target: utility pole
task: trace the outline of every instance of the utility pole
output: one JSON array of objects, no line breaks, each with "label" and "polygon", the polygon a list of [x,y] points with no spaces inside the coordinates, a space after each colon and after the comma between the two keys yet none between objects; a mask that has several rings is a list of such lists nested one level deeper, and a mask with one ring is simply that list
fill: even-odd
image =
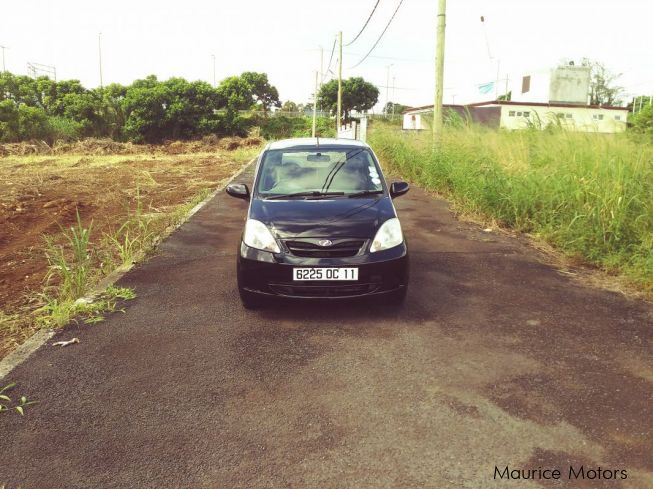
[{"label": "utility pole", "polygon": [[312,133],[312,137],[316,137],[316,130],[317,108],[318,86],[319,74],[317,70],[316,69],[315,76],[315,88],[313,104],[313,110]]},{"label": "utility pole", "polygon": [[[500,77],[500,59],[496,58],[492,55],[485,25],[485,19],[483,15],[480,18],[486,43],[487,50],[488,52],[488,56],[490,60],[495,60],[497,64],[497,72],[495,82],[495,100],[498,100],[499,94],[499,86],[498,88]],[[507,93],[507,79],[506,81],[506,95]]]},{"label": "utility pole", "polygon": [[393,65],[394,64],[390,64],[386,66],[387,71],[386,76],[386,103],[384,109],[386,118],[388,117],[388,113],[387,108],[388,110],[389,95],[390,75],[390,69]]},{"label": "utility pole", "polygon": [[396,103],[395,90],[395,81],[396,77],[394,75],[392,78],[392,97],[393,101],[392,110],[392,119],[394,122],[395,110]]},{"label": "utility pole", "polygon": [[212,54],[213,68],[213,86],[215,89],[216,85],[216,58],[215,54]]},{"label": "utility pole", "polygon": [[320,61],[319,84],[321,88],[322,82],[324,78],[323,61],[323,57],[324,51],[323,46],[319,46],[320,48]]},{"label": "utility pole", "polygon": [[441,137],[442,129],[442,112],[443,90],[445,39],[445,27],[446,5],[446,0],[439,0],[437,19],[436,52],[436,77],[435,94],[433,118],[433,138],[434,144]]},{"label": "utility pole", "polygon": [[103,89],[103,83],[102,62],[102,49],[101,40],[102,34],[101,31],[98,35],[98,43],[99,65],[99,69],[100,85],[100,89]]},{"label": "utility pole", "polygon": [[6,72],[5,57],[5,49],[9,49],[5,46],[0,45],[0,49],[2,49],[2,64],[3,72]]},{"label": "utility pole", "polygon": [[338,86],[337,109],[336,132],[336,138],[340,129],[341,124],[342,104],[342,31],[339,31],[338,35],[339,53],[338,79]]}]

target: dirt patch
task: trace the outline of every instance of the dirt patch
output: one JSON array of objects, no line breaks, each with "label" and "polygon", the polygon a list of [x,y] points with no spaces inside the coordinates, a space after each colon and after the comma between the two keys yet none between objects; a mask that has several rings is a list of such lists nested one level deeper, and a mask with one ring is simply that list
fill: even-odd
[{"label": "dirt patch", "polygon": [[[100,140],[88,140],[47,149],[47,145],[24,143],[0,146],[7,156],[0,158],[0,279],[0,357],[25,338],[5,318],[29,311],[38,305],[37,295],[42,290],[47,269],[45,236],[61,237],[62,230],[74,224],[78,211],[85,226],[92,225],[91,240],[95,246],[120,226],[138,205],[148,214],[168,213],[204,191],[218,187],[257,151],[259,140],[255,138],[238,139],[236,147],[234,138],[224,141],[209,139],[205,141],[172,143],[154,147]],[[237,150],[216,149],[221,146]]]},{"label": "dirt patch", "polygon": [[221,150],[230,150],[259,146],[264,142],[261,138],[254,136],[242,138],[238,137],[230,137],[220,138],[214,135],[209,135],[199,140],[189,141],[169,141],[161,145],[138,144],[118,142],[110,139],[104,139],[90,138],[72,143],[60,143],[50,146],[43,141],[34,140],[28,142],[0,144],[0,157],[11,156],[46,155],[67,155],[71,154],[88,155],[124,155],[158,153],[163,154],[180,154],[206,152]]}]

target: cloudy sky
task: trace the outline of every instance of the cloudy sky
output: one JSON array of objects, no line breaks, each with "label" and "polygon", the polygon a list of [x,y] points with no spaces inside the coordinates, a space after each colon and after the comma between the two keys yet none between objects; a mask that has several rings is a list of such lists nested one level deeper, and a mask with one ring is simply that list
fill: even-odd
[{"label": "cloudy sky", "polygon": [[[225,1],[114,0],[110,2],[91,0],[24,0],[4,3],[0,20],[0,45],[5,45],[7,70],[25,75],[28,61],[56,66],[58,78],[76,78],[88,87],[99,86],[98,33],[102,33],[104,83],[127,83],[152,73],[163,79],[174,75],[213,82],[213,53],[216,58],[216,79],[251,70],[266,72],[284,100],[307,101],[313,90],[315,71],[320,69],[320,45],[323,49],[323,67],[326,72],[336,32],[342,30],[345,45],[358,33],[377,0],[247,0]],[[512,83],[525,73],[544,72],[563,59],[591,58],[602,61],[612,70],[623,74],[620,81],[628,93],[649,94],[653,92],[652,36],[650,26],[653,4],[650,0],[448,0],[445,66],[445,103],[488,100],[478,92],[478,85],[495,80],[498,64],[501,79]],[[355,43],[344,48],[343,77],[362,76],[381,88],[380,102],[385,102],[389,64],[391,100],[413,106],[429,104],[433,101],[436,0],[404,0],[392,24],[370,57],[358,67],[352,69],[371,48],[392,15],[400,0],[381,0],[366,30]],[[335,72],[335,56],[330,68]],[[485,29],[479,19],[485,16]]]}]

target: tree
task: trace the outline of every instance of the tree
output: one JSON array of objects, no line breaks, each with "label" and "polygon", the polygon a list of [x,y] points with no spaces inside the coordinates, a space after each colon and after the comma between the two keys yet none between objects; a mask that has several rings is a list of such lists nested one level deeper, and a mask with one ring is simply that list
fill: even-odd
[{"label": "tree", "polygon": [[621,104],[621,96],[623,92],[623,87],[614,84],[621,76],[621,74],[616,74],[607,69],[603,63],[585,58],[581,61],[582,66],[588,66],[591,68],[590,77],[590,104],[595,105],[607,105],[609,106]]},{"label": "tree", "polygon": [[295,102],[289,101],[285,101],[281,107],[282,112],[298,112],[298,106]]},{"label": "tree", "polygon": [[122,104],[126,117],[125,132],[128,137],[136,141],[157,142],[167,139],[189,138],[210,132],[215,129],[218,119],[214,113],[221,101],[220,93],[207,83],[201,81],[189,82],[181,78],[172,78],[164,82],[158,82],[154,76],[134,83],[127,89]]},{"label": "tree", "polygon": [[217,88],[217,92],[221,100],[221,106],[226,108],[228,111],[251,110],[255,103],[250,84],[241,77],[237,76],[233,76],[225,79],[221,82]]},{"label": "tree", "polygon": [[11,142],[19,139],[19,127],[18,106],[11,100],[2,100],[0,103],[0,142]]},{"label": "tree", "polygon": [[62,100],[62,104],[64,109],[63,116],[79,124],[79,135],[83,137],[95,137],[108,135],[107,126],[107,121],[104,104],[101,94],[93,91],[87,91],[83,93],[69,93],[64,96]]},{"label": "tree", "polygon": [[42,108],[29,106],[23,103],[18,104],[11,100],[0,101],[0,142],[10,142],[33,139],[43,139],[47,138],[49,131],[49,127],[47,117]]},{"label": "tree", "polygon": [[653,104],[651,104],[649,96],[640,96],[634,98],[633,102],[636,112],[631,116],[630,120],[633,130],[651,135],[653,135]]},{"label": "tree", "polygon": [[264,112],[266,114],[272,106],[281,107],[278,91],[276,88],[269,83],[267,74],[254,72],[245,72],[241,74],[241,78],[251,87],[251,92],[257,105],[260,105]]},{"label": "tree", "polygon": [[[363,112],[371,109],[378,101],[379,91],[377,87],[360,77],[353,77],[342,81],[342,107],[343,117],[345,121],[349,120],[349,116],[352,110]],[[333,114],[337,113],[337,100],[338,84],[337,80],[332,80],[322,85],[318,93],[318,102],[319,106]]]},{"label": "tree", "polygon": [[388,102],[387,102],[383,109],[383,113],[386,115],[398,114],[402,114],[405,110],[409,108],[409,106],[404,105],[396,103],[390,101]]}]

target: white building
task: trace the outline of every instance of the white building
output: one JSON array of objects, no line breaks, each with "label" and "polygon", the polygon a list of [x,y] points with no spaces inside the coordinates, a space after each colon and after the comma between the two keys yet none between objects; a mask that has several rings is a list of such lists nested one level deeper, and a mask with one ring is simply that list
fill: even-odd
[{"label": "white building", "polygon": [[496,101],[470,105],[472,107],[500,107],[499,127],[511,130],[533,127],[542,129],[551,124],[558,125],[570,130],[582,132],[616,133],[625,131],[627,126],[628,109],[624,107],[598,106],[568,104],[562,103],[543,103],[529,102]]},{"label": "white building", "polygon": [[[613,133],[626,131],[627,123],[628,109],[623,107],[588,105],[590,77],[590,66],[575,66],[570,64],[556,67],[546,77],[540,72],[537,76],[527,75],[522,77],[520,90],[513,90],[511,99],[519,101],[491,101],[471,104],[463,106],[443,106],[443,114],[454,111],[460,116],[479,124],[513,130],[531,127],[543,129],[550,125],[559,125],[570,130],[586,132]],[[425,129],[422,118],[432,118],[433,106],[427,106],[410,109],[404,112],[403,129],[408,130],[416,130]]]},{"label": "white building", "polygon": [[[558,103],[519,102],[507,101],[491,101],[461,106],[444,106],[443,112],[446,116],[448,110],[452,110],[474,122],[484,125],[512,130],[531,128],[543,129],[552,124],[561,126],[569,130],[582,132],[615,133],[625,131],[628,113],[628,109],[624,107],[594,106]],[[403,130],[409,130],[429,129],[433,114],[433,106],[426,106],[405,111],[403,115]]]},{"label": "white building", "polygon": [[555,103],[568,103],[584,105],[589,103],[589,89],[591,68],[587,66],[562,65],[546,72],[538,71],[523,75],[519,81],[512,86],[512,99],[522,102]]}]

